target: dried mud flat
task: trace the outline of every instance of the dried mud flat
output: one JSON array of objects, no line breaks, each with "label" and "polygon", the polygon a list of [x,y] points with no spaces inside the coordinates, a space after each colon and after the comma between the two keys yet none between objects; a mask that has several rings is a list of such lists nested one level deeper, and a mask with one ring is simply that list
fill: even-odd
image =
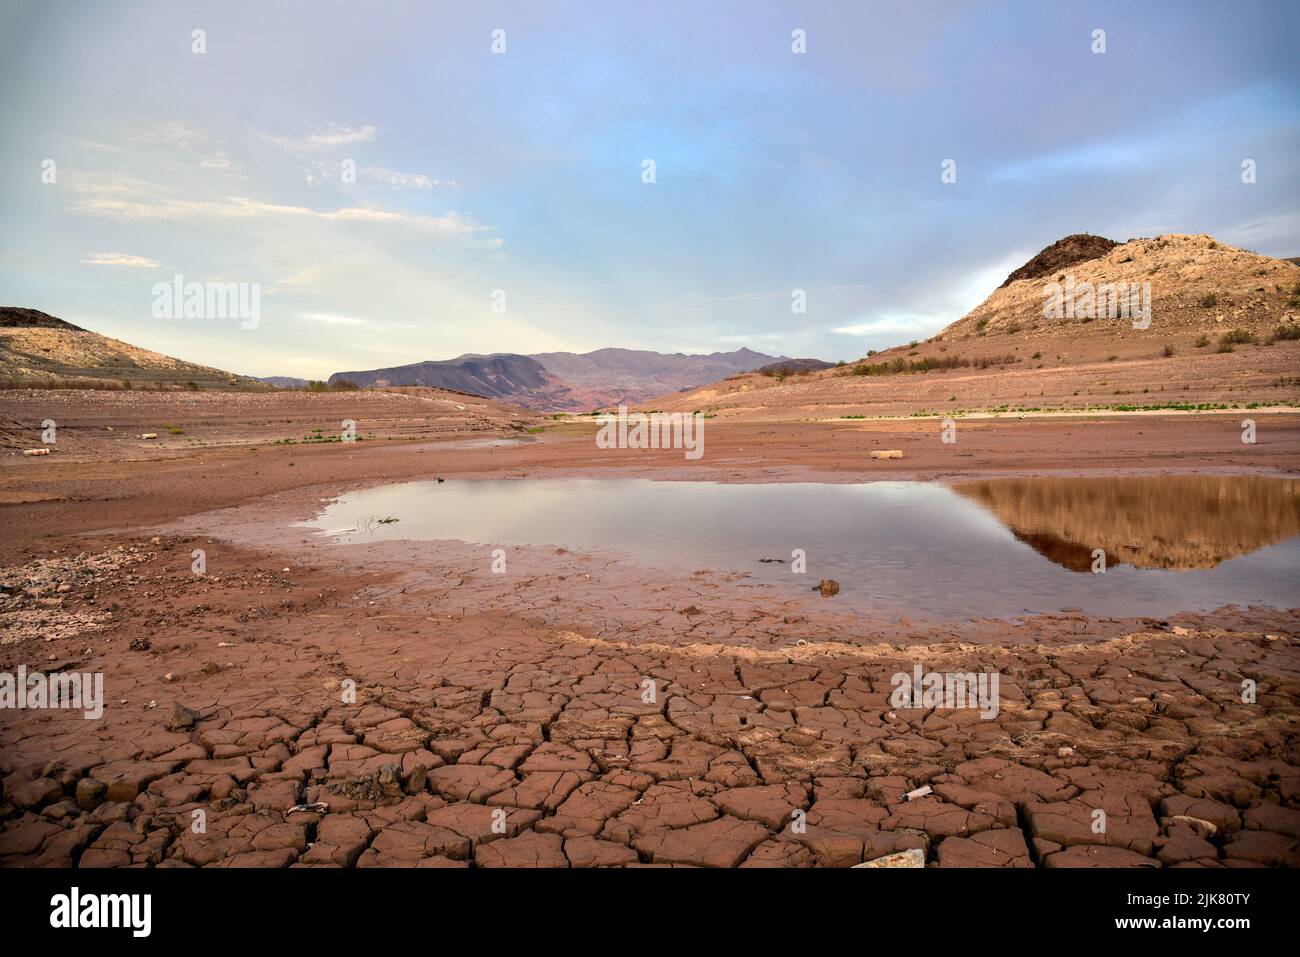
[{"label": "dried mud flat", "polygon": [[[837,611],[833,599],[778,600],[741,578],[698,568],[672,580],[648,576],[633,561],[540,548],[510,550],[510,575],[491,576],[484,548],[424,543],[327,544],[291,526],[342,487],[434,474],[526,476],[642,469],[681,478],[680,461],[585,458],[588,439],[547,435],[531,446],[442,448],[435,442],[374,443],[362,453],[335,448],[196,450],[158,461],[16,462],[0,473],[8,499],[0,578],[0,670],[104,672],[107,705],[100,721],[66,711],[0,711],[0,866],[849,866],[877,860],[944,867],[1291,866],[1300,861],[1299,613],[1235,608],[1159,621],[1098,619],[1075,614],[933,626],[866,620]],[[728,481],[818,475],[842,481],[872,477],[842,444],[845,430],[778,426],[711,433],[707,477]],[[1169,429],[1129,421],[1090,425],[1088,437],[1137,470],[1214,467],[1215,423],[1172,420]],[[1088,454],[1031,421],[990,425],[989,442],[950,470],[965,475],[1088,468]],[[920,662],[930,671],[997,671],[1001,676],[1001,713],[987,721],[971,710],[893,708],[890,677]],[[1279,415],[1268,424],[1286,438],[1254,470],[1295,474],[1294,424]],[[1161,433],[1145,460],[1124,452],[1138,428]],[[945,470],[922,453],[884,469]],[[206,550],[207,575],[191,574],[193,549]],[[1242,680],[1257,682],[1255,703],[1242,702]]]}]

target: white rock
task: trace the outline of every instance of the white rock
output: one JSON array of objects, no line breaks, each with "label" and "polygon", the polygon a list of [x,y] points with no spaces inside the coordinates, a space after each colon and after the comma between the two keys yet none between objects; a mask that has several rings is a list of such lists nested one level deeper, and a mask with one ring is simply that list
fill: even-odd
[{"label": "white rock", "polygon": [[919,849],[909,849],[904,851],[891,854],[855,865],[854,868],[925,868],[925,852]]}]

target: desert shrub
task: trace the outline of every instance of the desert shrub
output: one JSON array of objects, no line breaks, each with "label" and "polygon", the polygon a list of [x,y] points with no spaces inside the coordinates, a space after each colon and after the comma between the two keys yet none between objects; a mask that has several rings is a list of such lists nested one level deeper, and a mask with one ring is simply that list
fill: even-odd
[{"label": "desert shrub", "polygon": [[1175,352],[1174,346],[1171,344],[1165,344],[1162,349],[1161,355],[1166,358],[1174,356]]},{"label": "desert shrub", "polygon": [[1277,341],[1285,341],[1300,340],[1300,324],[1284,324],[1278,326],[1273,334],[1273,339]]},{"label": "desert shrub", "polygon": [[1217,305],[1218,299],[1217,293],[1210,293],[1202,297],[1199,303],[1202,308],[1213,308]]},{"label": "desert shrub", "polygon": [[868,376],[882,376],[906,373],[921,373],[958,368],[972,368],[983,369],[990,366],[1013,363],[1019,360],[1014,355],[994,356],[982,356],[972,359],[962,356],[945,355],[936,357],[926,357],[910,361],[900,358],[887,362],[870,364],[860,363],[853,370],[853,375]]},{"label": "desert shrub", "polygon": [[1211,344],[1208,335],[1203,334],[1197,337],[1195,344],[1195,348],[1203,348]]},{"label": "desert shrub", "polygon": [[1239,328],[1235,328],[1224,333],[1220,338],[1220,344],[1239,345],[1250,344],[1255,341],[1255,337],[1247,330]]}]

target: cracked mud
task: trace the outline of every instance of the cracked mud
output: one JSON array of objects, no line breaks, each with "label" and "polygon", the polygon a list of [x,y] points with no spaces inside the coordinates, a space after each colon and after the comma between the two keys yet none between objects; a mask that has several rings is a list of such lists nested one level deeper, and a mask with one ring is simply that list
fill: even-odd
[{"label": "cracked mud", "polygon": [[[479,548],[422,549],[414,561],[402,542],[331,548],[309,542],[272,551],[266,504],[220,517],[253,545],[240,548],[205,537],[205,516],[153,539],[71,539],[4,570],[2,667],[106,673],[104,718],[93,723],[70,711],[4,711],[0,717],[3,787],[0,866],[527,867],[669,866],[1216,867],[1293,866],[1300,862],[1296,614],[1255,609],[1154,621],[1045,616],[1019,623],[975,622],[911,634],[905,622],[871,627],[812,597],[778,604],[705,573],[648,586],[628,567],[551,549],[513,549],[508,583],[489,576]],[[993,721],[965,709],[897,709],[890,704],[891,676],[919,662],[931,670],[1000,672],[1001,710]],[[194,547],[208,549],[208,575],[189,573]],[[1242,680],[1257,682],[1256,702],[1242,703]]]}]

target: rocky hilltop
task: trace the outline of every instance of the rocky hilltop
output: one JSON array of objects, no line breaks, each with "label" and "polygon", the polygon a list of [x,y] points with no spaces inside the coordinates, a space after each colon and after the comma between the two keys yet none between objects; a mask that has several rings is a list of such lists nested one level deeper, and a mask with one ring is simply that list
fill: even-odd
[{"label": "rocky hilltop", "polygon": [[[1226,245],[1207,235],[1170,235],[1121,242],[1077,233],[1049,245],[1016,270],[978,306],[929,339],[896,346],[829,369],[786,376],[754,374],[734,375],[679,394],[649,400],[654,407],[732,417],[772,419],[991,412],[995,414],[1104,409],[1219,408],[1300,404],[1300,270],[1295,263]],[[1142,314],[1109,316],[1110,292],[1123,289]],[[1044,308],[1059,290],[1061,309],[1049,319]]]}]

